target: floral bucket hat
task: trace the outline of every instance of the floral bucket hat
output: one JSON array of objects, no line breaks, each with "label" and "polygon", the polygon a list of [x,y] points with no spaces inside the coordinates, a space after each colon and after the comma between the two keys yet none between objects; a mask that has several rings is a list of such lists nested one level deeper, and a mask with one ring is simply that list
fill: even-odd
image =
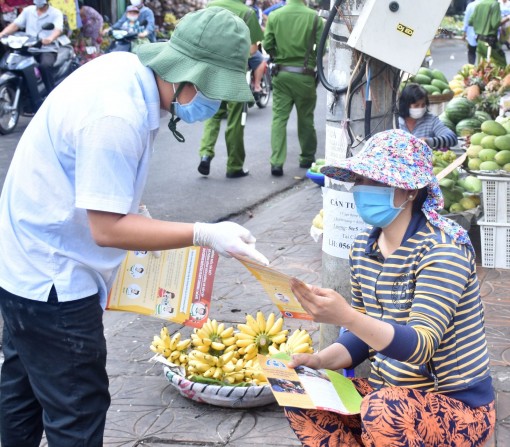
[{"label": "floral bucket hat", "polygon": [[406,190],[416,190],[427,187],[427,196],[422,207],[422,211],[429,222],[449,235],[458,243],[465,244],[474,252],[473,248],[466,230],[461,226],[452,220],[440,215],[438,211],[443,208],[444,204],[443,196],[437,179],[433,172],[432,157],[432,149],[420,139],[400,129],[394,129],[381,132],[376,134],[368,140],[362,150],[355,156],[342,160],[334,165],[321,167],[321,172],[326,176],[344,182],[354,182],[357,176],[361,176],[394,187]]}]

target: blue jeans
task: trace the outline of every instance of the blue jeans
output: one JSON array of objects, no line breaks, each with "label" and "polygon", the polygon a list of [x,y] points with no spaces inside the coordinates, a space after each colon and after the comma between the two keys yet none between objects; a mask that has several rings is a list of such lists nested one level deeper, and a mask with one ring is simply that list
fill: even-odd
[{"label": "blue jeans", "polygon": [[99,447],[103,445],[103,436],[107,410],[110,404],[109,385],[106,369],[106,342],[104,336],[102,318],[103,313],[97,294],[80,300],[59,303],[53,288],[47,302],[34,301],[14,295],[0,288],[0,306],[4,320],[3,341],[4,363],[2,367],[0,381],[0,425],[1,443],[3,447],[39,447],[44,429],[49,447]]}]

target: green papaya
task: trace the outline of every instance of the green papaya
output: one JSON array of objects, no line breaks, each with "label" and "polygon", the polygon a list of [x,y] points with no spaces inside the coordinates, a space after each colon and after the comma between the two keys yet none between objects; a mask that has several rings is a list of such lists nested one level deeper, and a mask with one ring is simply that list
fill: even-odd
[{"label": "green papaya", "polygon": [[449,87],[448,83],[441,81],[443,80],[436,79],[432,79],[431,84],[432,85],[438,88],[442,91],[449,88]]},{"label": "green papaya", "polygon": [[426,90],[428,94],[432,95],[433,94],[441,94],[441,90],[437,87],[433,85],[427,84],[422,84],[421,86]]},{"label": "green papaya", "polygon": [[507,133],[504,127],[499,123],[493,120],[487,120],[489,121],[484,121],[481,125],[481,130],[485,133],[490,135],[499,136],[506,135]]},{"label": "green papaya", "polygon": [[414,81],[420,84],[425,85],[430,85],[431,83],[431,77],[421,74],[416,74],[414,77]]},{"label": "green papaya", "polygon": [[442,71],[441,71],[437,69],[432,69],[432,76],[433,78],[444,82],[448,84],[448,80]]}]

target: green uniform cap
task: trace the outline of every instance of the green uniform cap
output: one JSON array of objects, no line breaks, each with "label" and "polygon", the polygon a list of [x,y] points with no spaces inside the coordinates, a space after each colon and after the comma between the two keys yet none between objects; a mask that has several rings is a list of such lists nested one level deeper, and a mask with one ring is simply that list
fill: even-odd
[{"label": "green uniform cap", "polygon": [[240,18],[223,8],[212,7],[186,14],[179,22],[169,41],[161,43],[150,43],[138,46],[137,54],[142,64],[150,68],[165,81],[174,83],[187,82],[193,83],[204,95],[212,99],[240,102],[253,101],[253,96],[246,79],[247,62],[250,50],[250,35],[248,27]]}]

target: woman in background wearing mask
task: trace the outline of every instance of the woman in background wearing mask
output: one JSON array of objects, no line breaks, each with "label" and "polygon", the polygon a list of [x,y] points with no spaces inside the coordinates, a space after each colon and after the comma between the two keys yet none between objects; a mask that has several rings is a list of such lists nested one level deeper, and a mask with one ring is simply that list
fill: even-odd
[{"label": "woman in background wearing mask", "polygon": [[333,344],[314,354],[294,354],[290,367],[304,366],[335,370],[355,367],[367,359],[372,363],[369,378],[353,378],[353,383],[363,398],[359,415],[345,415],[324,411],[286,407],[285,412],[291,426],[304,446],[315,447],[330,445],[359,446],[426,446],[446,445],[479,446],[485,443],[494,430],[495,409],[484,326],[483,308],[476,271],[475,253],[466,231],[456,223],[439,214],[443,201],[437,178],[433,173],[431,150],[423,141],[402,130],[389,130],[374,135],[358,155],[321,168],[322,174],[337,180],[353,183],[354,202],[361,218],[370,226],[356,237],[349,256],[351,279],[351,304],[334,290],[308,285],[291,278],[292,291],[314,321],[340,326],[346,329]]},{"label": "woman in background wearing mask", "polygon": [[[139,14],[138,19],[139,23],[144,23],[145,28],[146,36],[142,36],[148,38],[150,42],[156,42],[155,33],[155,20],[153,11],[149,8],[144,5],[143,0],[130,0],[130,4],[135,7],[139,10]],[[127,10],[116,23],[111,27],[114,29],[122,29],[124,23],[128,21]],[[102,34],[106,35],[111,28],[107,28],[103,30]]]},{"label": "woman in background wearing mask", "polygon": [[412,134],[421,139],[430,147],[434,149],[449,148],[458,145],[457,135],[450,129],[435,115],[428,111],[429,101],[427,92],[420,84],[410,83],[402,91],[399,100],[399,105],[398,109],[399,117],[399,128]]}]

